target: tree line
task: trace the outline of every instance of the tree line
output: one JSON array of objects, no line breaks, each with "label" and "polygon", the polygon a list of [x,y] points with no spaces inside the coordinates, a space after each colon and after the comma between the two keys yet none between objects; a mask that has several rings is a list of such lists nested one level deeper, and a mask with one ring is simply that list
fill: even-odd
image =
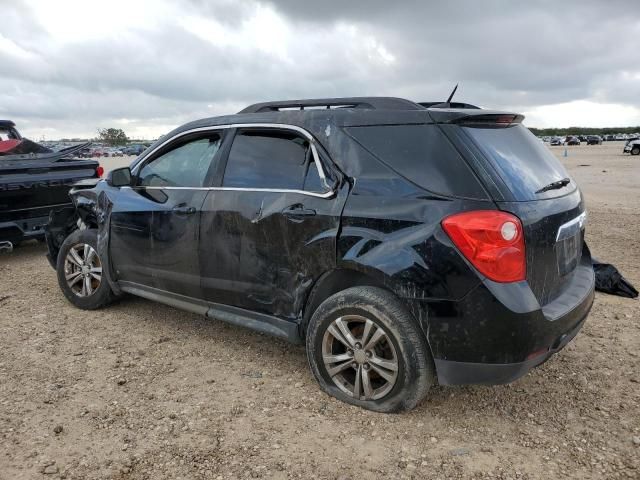
[{"label": "tree line", "polygon": [[529,128],[529,130],[537,136],[556,136],[579,135],[596,135],[625,134],[640,133],[640,126],[634,126],[632,127],[612,127],[603,128],[581,127],[555,128],[544,128],[540,129],[536,128]]}]

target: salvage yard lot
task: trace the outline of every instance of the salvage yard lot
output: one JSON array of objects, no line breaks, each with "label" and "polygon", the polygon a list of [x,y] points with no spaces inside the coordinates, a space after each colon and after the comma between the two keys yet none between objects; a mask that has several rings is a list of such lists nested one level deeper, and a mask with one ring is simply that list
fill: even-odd
[{"label": "salvage yard lot", "polygon": [[[0,478],[154,479],[285,478],[353,479],[360,478],[499,478],[503,479],[594,478],[640,478],[640,301],[599,294],[585,328],[567,348],[515,384],[495,387],[433,388],[427,400],[411,412],[399,415],[377,414],[341,403],[320,392],[307,366],[304,349],[270,337],[137,298],[126,298],[109,308],[94,312],[78,311],[63,298],[42,244],[29,243],[0,258]],[[636,287],[640,284],[640,158],[621,155],[623,142],[608,142],[603,145],[566,147],[551,147],[583,189],[588,208],[587,241],[594,256],[616,265]],[[124,159],[101,159],[106,170],[124,164]]]}]

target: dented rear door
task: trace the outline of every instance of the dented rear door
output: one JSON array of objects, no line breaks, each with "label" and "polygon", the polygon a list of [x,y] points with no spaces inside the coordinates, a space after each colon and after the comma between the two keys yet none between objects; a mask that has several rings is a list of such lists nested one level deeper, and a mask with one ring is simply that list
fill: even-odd
[{"label": "dented rear door", "polygon": [[202,211],[200,246],[202,289],[207,301],[235,306],[292,320],[299,317],[305,298],[316,279],[335,265],[335,247],[341,212],[348,192],[348,184],[341,188],[329,188],[321,177],[308,143],[294,134],[253,129],[248,132],[238,131],[230,152],[221,187],[212,189],[207,195]]}]

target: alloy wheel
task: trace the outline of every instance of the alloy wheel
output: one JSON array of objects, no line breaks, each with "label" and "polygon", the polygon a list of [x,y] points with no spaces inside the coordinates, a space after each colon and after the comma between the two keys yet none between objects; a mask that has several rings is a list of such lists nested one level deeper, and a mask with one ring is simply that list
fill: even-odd
[{"label": "alloy wheel", "polygon": [[395,348],[388,334],[382,327],[371,320],[359,315],[346,315],[333,320],[325,332],[322,345],[322,353],[324,365],[328,374],[339,389],[356,399],[363,400],[376,400],[382,398],[392,390],[398,378],[399,363]]},{"label": "alloy wheel", "polygon": [[102,281],[102,267],[99,256],[93,247],[85,243],[72,246],[69,250],[65,259],[64,268],[65,277],[67,284],[73,293],[80,297],[87,297],[91,295],[99,288]]}]

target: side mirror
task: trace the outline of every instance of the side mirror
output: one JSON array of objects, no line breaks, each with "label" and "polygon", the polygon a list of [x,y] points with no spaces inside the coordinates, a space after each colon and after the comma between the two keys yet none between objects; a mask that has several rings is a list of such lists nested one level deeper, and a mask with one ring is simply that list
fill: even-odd
[{"label": "side mirror", "polygon": [[132,175],[131,171],[129,167],[125,167],[112,170],[107,174],[106,181],[108,185],[115,187],[132,186]]}]

